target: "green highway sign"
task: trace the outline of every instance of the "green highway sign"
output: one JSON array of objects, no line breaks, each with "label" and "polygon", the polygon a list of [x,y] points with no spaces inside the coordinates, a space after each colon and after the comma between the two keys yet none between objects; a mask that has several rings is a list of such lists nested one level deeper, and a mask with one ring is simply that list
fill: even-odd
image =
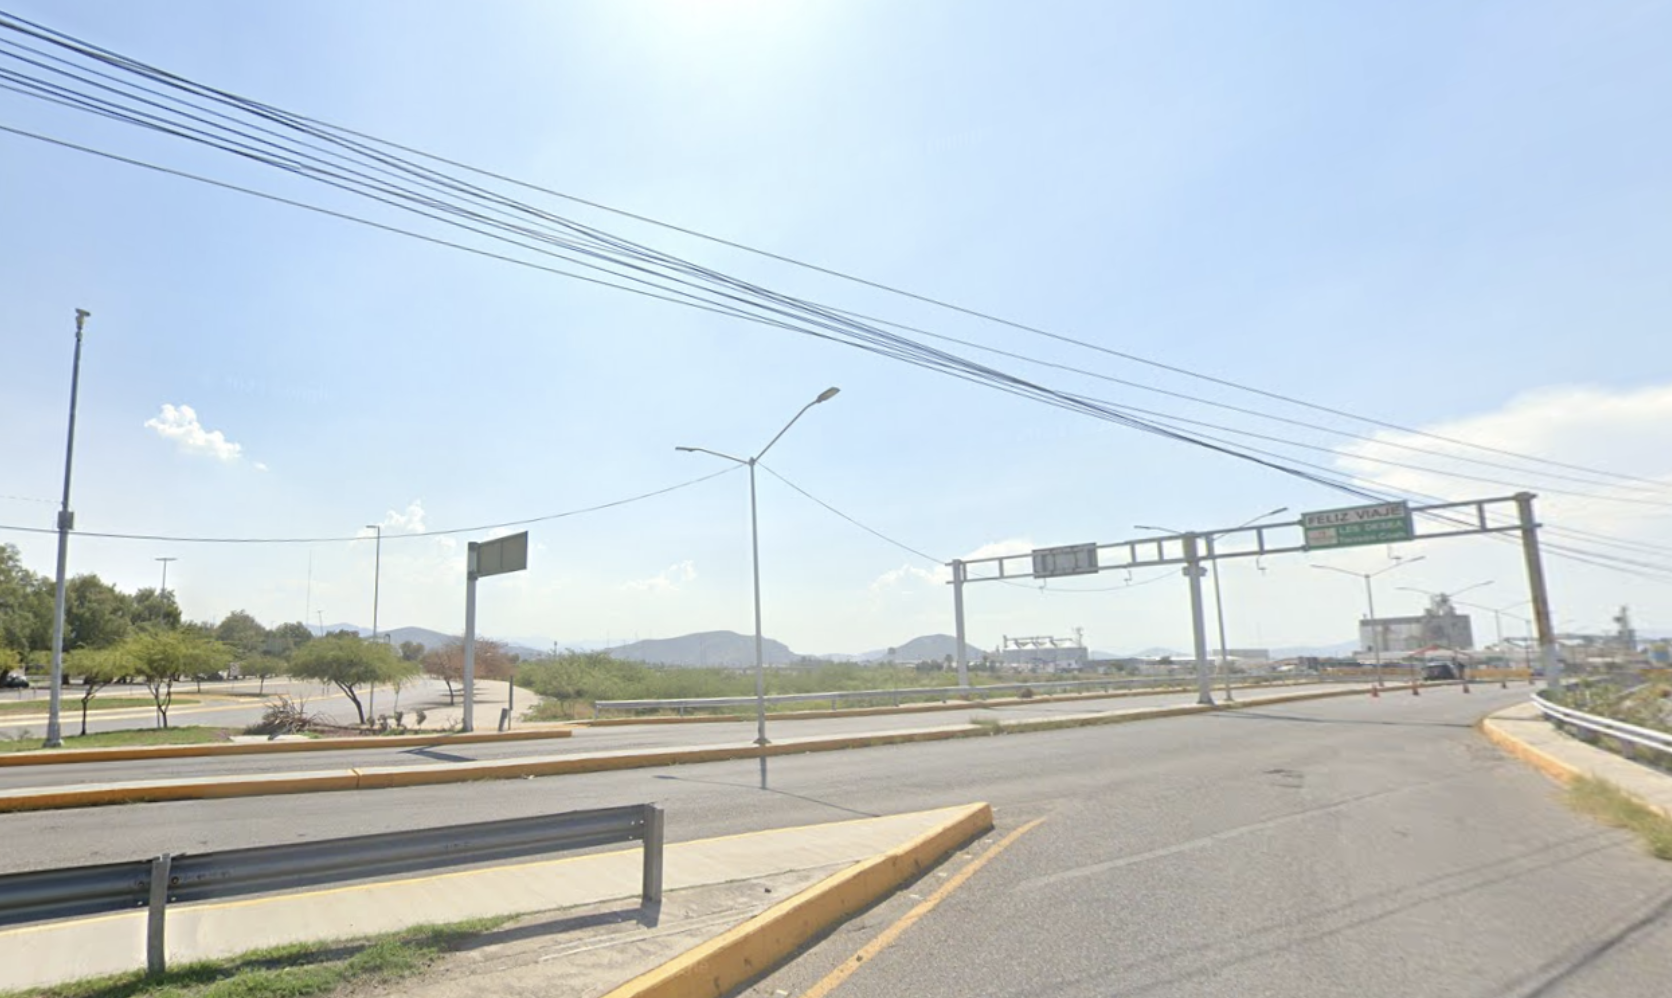
[{"label": "green highway sign", "polygon": [[1407,502],[1397,502],[1321,511],[1302,515],[1306,549],[1316,549],[1401,542],[1413,539],[1414,532],[1411,514]]}]

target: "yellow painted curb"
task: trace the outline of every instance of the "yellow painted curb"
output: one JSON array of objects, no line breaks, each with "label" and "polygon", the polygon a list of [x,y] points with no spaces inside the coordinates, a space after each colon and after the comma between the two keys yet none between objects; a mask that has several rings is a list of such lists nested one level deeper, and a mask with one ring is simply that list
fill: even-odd
[{"label": "yellow painted curb", "polygon": [[993,726],[950,727],[822,738],[769,744],[763,748],[750,745],[612,753],[585,756],[512,759],[416,766],[370,767],[345,770],[230,776],[43,789],[0,790],[0,813],[110,804],[375,789],[662,767],[852,749],[982,737],[1039,730],[1118,724],[1343,696],[1364,695],[1362,688],[1277,696],[1208,705],[1193,704],[1071,719],[1048,718]]},{"label": "yellow painted curb", "polygon": [[841,871],[707,943],[609,992],[604,998],[692,998],[696,996],[720,997],[773,969],[807,943],[916,878],[958,848],[993,828],[992,809],[982,802],[902,846]]},{"label": "yellow painted curb", "polygon": [[438,747],[450,745],[563,738],[572,736],[572,729],[565,727],[504,732],[447,733],[312,739],[289,741],[222,743],[45,750],[0,754],[0,767],[200,757],[387,748]]},{"label": "yellow painted curb", "polygon": [[1558,783],[1567,784],[1584,774],[1577,768],[1550,755],[1515,737],[1488,716],[1478,722],[1479,729],[1486,738],[1507,753],[1530,765]]}]

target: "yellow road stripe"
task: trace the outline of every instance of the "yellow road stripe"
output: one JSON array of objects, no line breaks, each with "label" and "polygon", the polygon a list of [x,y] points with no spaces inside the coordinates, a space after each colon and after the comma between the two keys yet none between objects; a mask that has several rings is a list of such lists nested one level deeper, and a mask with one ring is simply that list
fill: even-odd
[{"label": "yellow road stripe", "polygon": [[1017,839],[1046,820],[1042,816],[1014,830],[979,857],[973,860],[923,901],[891,925],[854,955],[805,992],[801,998],[824,998],[882,950],[893,943],[902,933],[918,921]]}]

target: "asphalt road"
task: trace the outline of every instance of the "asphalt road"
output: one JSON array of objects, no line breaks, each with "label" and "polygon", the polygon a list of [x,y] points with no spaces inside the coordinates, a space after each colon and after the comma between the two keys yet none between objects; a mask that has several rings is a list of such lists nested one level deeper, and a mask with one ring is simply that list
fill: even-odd
[{"label": "asphalt road", "polygon": [[[289,772],[380,766],[427,765],[466,761],[625,750],[748,744],[755,739],[756,727],[753,721],[576,728],[570,738],[457,745],[444,748],[362,749],[245,756],[185,758],[154,762],[128,761],[0,768],[0,789],[128,781],[162,778]],[[768,720],[769,737],[779,739],[897,731],[939,726],[967,725],[977,718],[995,718],[1006,722],[1194,704],[1196,693],[1173,692],[1143,696],[1040,702],[1012,706],[821,719]],[[1243,698],[1341,689],[1340,683],[1246,690]],[[487,714],[477,715],[481,724]]]},{"label": "asphalt road", "polygon": [[[347,794],[155,804],[0,816],[6,869],[92,862],[648,801],[664,805],[671,840],[982,800],[995,804],[1002,834],[1038,817],[1046,819],[842,984],[837,996],[902,995],[1387,996],[1664,996],[1672,970],[1672,866],[1648,858],[1633,839],[1568,812],[1549,782],[1501,755],[1469,727],[1480,714],[1526,693],[1479,686],[1470,696],[1452,687],[1403,696],[1342,698],[1121,725],[772,759],[770,792],[757,789],[755,762],[738,762]],[[749,992],[799,994],[940,882],[938,874],[852,923]]]}]

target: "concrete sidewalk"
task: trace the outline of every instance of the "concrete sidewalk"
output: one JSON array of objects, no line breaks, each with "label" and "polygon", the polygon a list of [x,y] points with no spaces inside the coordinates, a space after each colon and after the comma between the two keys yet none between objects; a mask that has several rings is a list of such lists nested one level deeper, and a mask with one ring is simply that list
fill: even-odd
[{"label": "concrete sidewalk", "polygon": [[1495,713],[1481,721],[1481,728],[1494,742],[1563,783],[1577,775],[1586,775],[1608,781],[1642,803],[1672,818],[1672,775],[1585,743],[1558,730],[1545,719],[1535,704],[1528,702]]},{"label": "concrete sidewalk", "polygon": [[[239,900],[170,906],[166,925],[170,966],[290,943],[348,938],[479,917],[554,912],[490,934],[499,939],[471,949],[479,966],[461,989],[431,980],[425,994],[484,993],[483,972],[497,976],[485,993],[599,994],[689,948],[693,940],[719,934],[822,877],[919,839],[970,809],[957,807],[669,844],[665,852],[663,905],[648,909],[639,902],[642,850],[633,849]],[[136,911],[0,930],[0,991],[38,987],[69,980],[143,968],[146,912]],[[589,952],[601,954],[578,962],[571,958]]]}]

